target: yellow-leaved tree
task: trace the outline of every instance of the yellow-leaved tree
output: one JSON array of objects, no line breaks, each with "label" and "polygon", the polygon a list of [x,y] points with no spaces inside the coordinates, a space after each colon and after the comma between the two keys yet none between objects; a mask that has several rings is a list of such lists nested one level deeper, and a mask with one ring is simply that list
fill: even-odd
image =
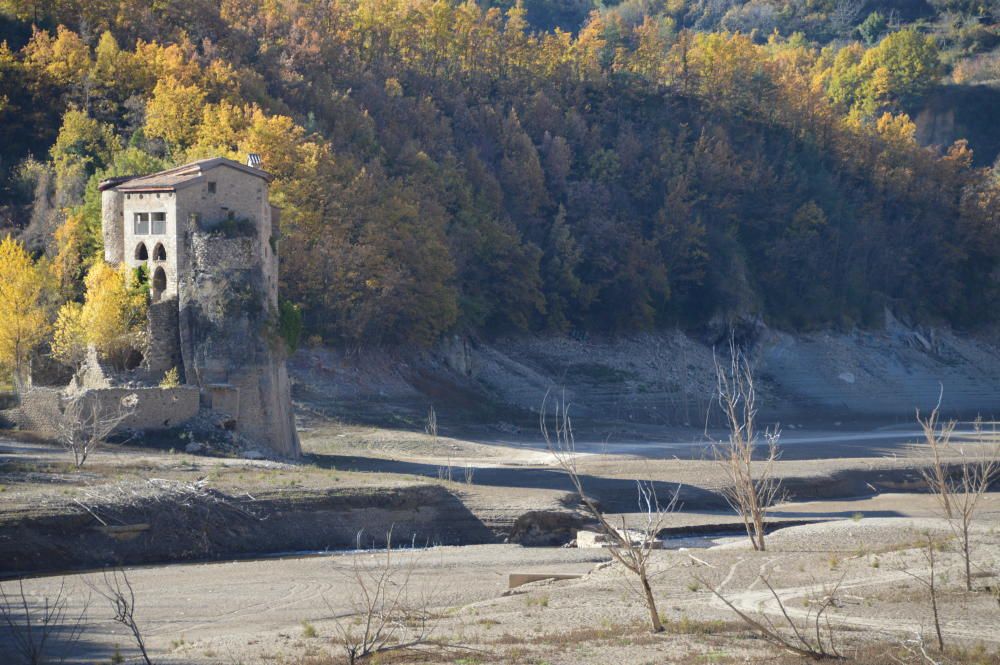
[{"label": "yellow-leaved tree", "polygon": [[46,281],[42,276],[38,267],[21,244],[8,235],[0,244],[0,368],[12,374],[16,386],[20,388],[27,376],[29,356],[47,336],[50,327],[43,297]]},{"label": "yellow-leaved tree", "polygon": [[85,279],[86,293],[84,303],[69,302],[62,306],[57,317],[52,344],[53,355],[61,361],[71,365],[78,365],[85,356],[88,346],[93,345],[101,356],[120,368],[125,368],[133,352],[143,349],[148,297],[143,284],[123,266],[117,269],[102,261],[90,267]]},{"label": "yellow-leaved tree", "polygon": [[171,150],[182,150],[188,147],[195,139],[205,100],[205,92],[196,85],[186,85],[174,78],[165,78],[158,81],[154,89],[152,98],[148,102],[146,108],[146,133],[150,138],[164,138]]},{"label": "yellow-leaved tree", "polygon": [[66,300],[78,296],[84,267],[87,259],[84,246],[86,242],[84,215],[78,211],[69,211],[62,225],[58,227],[54,233],[57,248],[57,252],[50,266],[52,277],[58,286],[58,289]]}]

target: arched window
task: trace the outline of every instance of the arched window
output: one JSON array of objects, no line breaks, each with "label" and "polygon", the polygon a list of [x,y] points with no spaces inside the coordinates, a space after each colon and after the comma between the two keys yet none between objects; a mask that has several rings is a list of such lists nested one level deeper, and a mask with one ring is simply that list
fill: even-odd
[{"label": "arched window", "polygon": [[157,243],[154,249],[153,254],[153,261],[164,261],[167,259],[165,249],[161,243]]},{"label": "arched window", "polygon": [[151,297],[154,302],[157,302],[166,288],[166,273],[162,267],[157,267],[153,274],[151,289]]},{"label": "arched window", "polygon": [[135,259],[139,261],[144,261],[148,260],[148,252],[145,243],[141,243],[136,247],[135,254]]}]

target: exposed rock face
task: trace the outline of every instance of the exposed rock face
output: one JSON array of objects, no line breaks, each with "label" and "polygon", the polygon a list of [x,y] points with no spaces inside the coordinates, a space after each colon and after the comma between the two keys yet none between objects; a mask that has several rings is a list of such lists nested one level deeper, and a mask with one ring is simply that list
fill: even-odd
[{"label": "exposed rock face", "polygon": [[577,532],[591,521],[579,513],[567,511],[543,511],[530,511],[520,516],[516,521],[508,538],[509,542],[516,543],[527,546],[543,546],[548,547],[565,545],[573,540]]},{"label": "exposed rock face", "polygon": [[179,293],[181,355],[186,378],[203,387],[204,406],[226,411],[236,420],[240,434],[282,455],[298,456],[300,449],[291,408],[289,383],[285,364],[284,343],[274,332],[275,305],[268,282],[271,266],[265,266],[259,240],[254,237],[227,238],[214,234],[192,231],[190,235],[191,259],[190,268],[182,277]]},{"label": "exposed rock face", "polygon": [[936,145],[943,146],[950,145],[955,139],[955,114],[954,109],[945,109],[938,111],[926,106],[916,117],[915,122],[917,129],[916,138],[921,145]]},{"label": "exposed rock face", "polygon": [[1000,114],[1000,90],[986,85],[946,85],[937,87],[925,96],[918,107],[907,109],[916,126],[916,139],[921,145],[936,146],[943,151],[956,140],[965,139],[973,152],[973,163],[978,166],[991,166],[1000,154],[1000,132],[994,119]]}]

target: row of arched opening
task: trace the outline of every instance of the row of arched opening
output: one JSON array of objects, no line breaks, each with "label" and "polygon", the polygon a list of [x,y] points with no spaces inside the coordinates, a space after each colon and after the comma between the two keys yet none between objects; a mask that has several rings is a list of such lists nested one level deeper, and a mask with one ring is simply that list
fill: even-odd
[{"label": "row of arched opening", "polygon": [[[150,294],[153,302],[158,302],[166,288],[166,272],[162,266],[157,266],[153,272],[150,287]],[[135,251],[135,259],[138,261],[149,261],[149,254],[145,243],[140,242]],[[157,243],[153,251],[153,261],[166,261],[166,252],[162,243]]]},{"label": "row of arched opening", "polygon": [[[141,261],[145,261],[149,260],[149,254],[146,246],[144,242],[140,242],[135,251],[135,259]],[[153,261],[166,261],[166,252],[162,243],[157,243],[153,251]]]}]

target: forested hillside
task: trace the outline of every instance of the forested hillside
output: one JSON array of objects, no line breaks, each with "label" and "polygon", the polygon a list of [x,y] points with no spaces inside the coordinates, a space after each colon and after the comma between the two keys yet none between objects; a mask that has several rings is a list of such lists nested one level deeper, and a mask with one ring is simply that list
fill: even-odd
[{"label": "forested hillside", "polygon": [[[82,298],[82,277],[100,254],[98,179],[150,171],[204,156],[262,154],[265,168],[276,174],[272,197],[283,209],[283,294],[305,313],[306,334],[341,344],[427,343],[450,331],[626,331],[668,325],[698,326],[715,316],[759,315],[779,327],[802,328],[875,324],[886,306],[920,320],[970,327],[994,321],[1000,309],[1000,187],[993,169],[973,168],[970,146],[920,147],[908,111],[940,81],[986,75],[998,32],[988,2],[934,2],[910,16],[885,3],[635,0],[576,19],[554,16],[574,3],[485,7],[451,0],[0,0],[0,124],[1,218],[58,280],[58,300]],[[950,38],[928,29],[946,13],[964,22]]]}]

